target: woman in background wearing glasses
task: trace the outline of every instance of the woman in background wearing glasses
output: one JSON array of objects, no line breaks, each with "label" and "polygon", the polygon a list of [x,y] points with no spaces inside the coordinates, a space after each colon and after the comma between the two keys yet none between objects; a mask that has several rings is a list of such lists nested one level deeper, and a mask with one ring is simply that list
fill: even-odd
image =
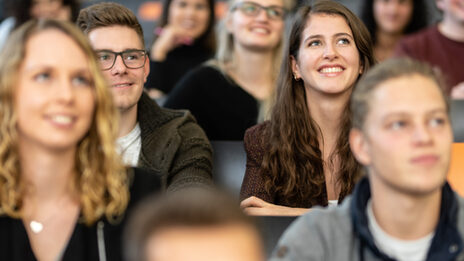
[{"label": "woman in background wearing glasses", "polygon": [[214,59],[190,72],[183,78],[171,93],[165,105],[166,107],[178,109],[189,109],[196,118],[199,124],[205,131],[210,140],[242,140],[246,129],[257,123],[259,113],[264,113],[268,99],[273,91],[278,70],[281,60],[281,51],[286,10],[291,8],[290,0],[253,0],[249,1],[233,0],[229,4],[229,9],[218,30],[219,35],[218,50]]}]

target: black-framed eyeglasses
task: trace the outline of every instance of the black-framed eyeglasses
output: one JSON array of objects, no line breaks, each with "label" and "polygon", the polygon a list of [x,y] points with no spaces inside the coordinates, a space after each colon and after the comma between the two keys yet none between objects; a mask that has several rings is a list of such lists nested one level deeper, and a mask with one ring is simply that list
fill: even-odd
[{"label": "black-framed eyeglasses", "polygon": [[285,18],[286,12],[284,8],[279,6],[271,5],[273,6],[266,6],[266,7],[256,3],[252,2],[244,1],[245,2],[240,2],[233,6],[231,10],[232,11],[239,10],[244,14],[248,16],[253,17],[257,16],[260,12],[261,10],[265,10],[266,14],[269,19],[277,20],[281,20]]},{"label": "black-framed eyeglasses", "polygon": [[102,70],[108,70],[113,67],[118,56],[121,56],[123,62],[126,67],[132,69],[137,69],[142,67],[145,65],[147,52],[144,50],[128,50],[121,52],[115,52],[108,50],[102,50],[96,52],[98,60]]}]

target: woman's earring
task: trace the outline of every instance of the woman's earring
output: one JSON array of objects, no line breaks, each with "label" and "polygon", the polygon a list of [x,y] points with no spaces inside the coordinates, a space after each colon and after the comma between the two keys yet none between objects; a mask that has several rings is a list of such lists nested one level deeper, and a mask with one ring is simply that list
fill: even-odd
[{"label": "woman's earring", "polygon": [[295,73],[294,77],[295,81],[298,81],[299,79],[296,75]]}]

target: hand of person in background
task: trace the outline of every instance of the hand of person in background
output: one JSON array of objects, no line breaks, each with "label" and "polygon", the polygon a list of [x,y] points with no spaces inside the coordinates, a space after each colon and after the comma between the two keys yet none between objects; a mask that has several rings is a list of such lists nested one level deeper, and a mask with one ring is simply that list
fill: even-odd
[{"label": "hand of person in background", "polygon": [[168,53],[173,49],[181,45],[192,45],[194,38],[187,33],[184,29],[180,28],[171,25],[167,25],[162,28],[159,27],[155,29],[155,34],[159,36],[153,44],[151,49],[150,58],[155,61],[164,61]]},{"label": "hand of person in background", "polygon": [[462,82],[456,85],[456,86],[452,88],[451,93],[451,98],[453,99],[457,99],[464,100],[464,82]]},{"label": "hand of person in background", "polygon": [[249,215],[260,216],[297,216],[306,213],[310,209],[302,208],[295,208],[278,205],[272,204],[254,196],[252,196],[240,202],[240,207],[245,213]]}]

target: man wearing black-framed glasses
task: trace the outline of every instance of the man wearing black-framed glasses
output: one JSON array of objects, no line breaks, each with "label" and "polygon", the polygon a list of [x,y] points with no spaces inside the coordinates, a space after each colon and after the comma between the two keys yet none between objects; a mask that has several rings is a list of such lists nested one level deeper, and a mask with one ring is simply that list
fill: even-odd
[{"label": "man wearing black-framed glasses", "polygon": [[100,67],[112,91],[114,102],[120,113],[118,140],[119,151],[126,165],[142,167],[158,172],[162,176],[163,186],[169,190],[176,190],[184,187],[201,186],[208,186],[212,184],[211,172],[212,158],[210,145],[203,131],[196,123],[192,115],[186,111],[174,111],[161,108],[142,91],[150,70],[147,53],[145,49],[142,29],[135,15],[128,9],[120,4],[112,3],[99,3],[81,10],[76,23],[88,37],[92,46],[96,52]]},{"label": "man wearing black-framed glasses", "polygon": [[99,61],[102,70],[104,71],[112,69],[115,63],[118,56],[120,56],[124,65],[129,69],[138,69],[144,67],[147,59],[145,50],[135,49],[128,49],[121,52],[114,52],[110,50],[101,50],[97,51],[97,57]]}]

